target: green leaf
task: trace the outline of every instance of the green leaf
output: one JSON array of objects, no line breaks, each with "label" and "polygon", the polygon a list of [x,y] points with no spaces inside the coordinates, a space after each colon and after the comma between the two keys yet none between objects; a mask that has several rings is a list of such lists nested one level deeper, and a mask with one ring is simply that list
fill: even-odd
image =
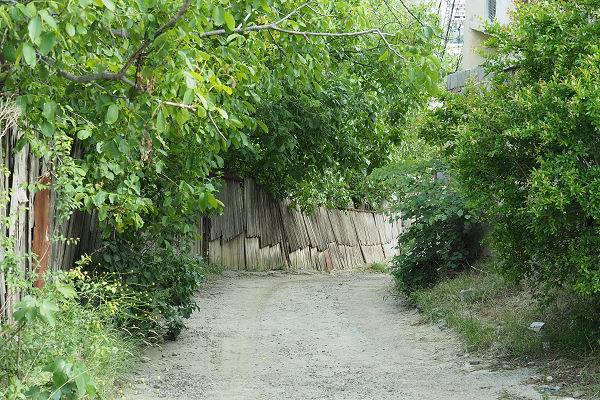
[{"label": "green leaf", "polygon": [[36,44],[38,44],[39,43],[42,30],[42,26],[41,19],[39,16],[30,20],[29,24],[28,25],[28,30],[29,36],[32,42]]},{"label": "green leaf", "polygon": [[428,41],[433,35],[433,30],[430,26],[426,26],[422,28],[423,35]]},{"label": "green leaf", "polygon": [[240,38],[244,39],[244,36],[241,35],[237,33],[233,33],[227,37],[227,43],[228,43],[238,38]]},{"label": "green leaf", "polygon": [[85,374],[79,373],[75,376],[75,381],[77,389],[78,395],[81,398],[85,395],[86,391],[86,383]]},{"label": "green leaf", "polygon": [[45,118],[49,121],[54,121],[55,117],[55,112],[57,104],[53,101],[48,101],[44,103],[43,110],[43,114]]},{"label": "green leaf", "polygon": [[80,140],[84,140],[91,136],[91,131],[88,129],[82,129],[84,130],[80,130],[77,134],[77,136]]},{"label": "green leaf", "polygon": [[94,205],[98,207],[102,205],[106,199],[107,195],[107,194],[105,191],[101,190],[93,197],[93,201]]},{"label": "green leaf", "polygon": [[140,11],[146,14],[148,7],[145,0],[136,0],[136,2],[138,5]]},{"label": "green leaf", "polygon": [[180,125],[183,125],[188,121],[189,117],[189,111],[186,109],[180,109],[176,116],[177,123]]},{"label": "green leaf", "polygon": [[231,95],[233,92],[232,88],[225,85],[219,85],[219,88],[224,91],[229,95]]},{"label": "green leaf", "polygon": [[47,32],[43,34],[41,43],[40,47],[40,51],[42,55],[46,55],[50,53],[51,49],[52,50],[56,43],[56,37],[54,32]]},{"label": "green leaf", "polygon": [[228,119],[229,118],[227,113],[224,109],[218,108],[217,109],[217,110],[221,115],[224,119]]},{"label": "green leaf", "polygon": [[198,91],[196,91],[196,93],[199,99],[202,104],[202,106],[206,109],[208,109],[208,102],[206,98]]},{"label": "green leaf", "polygon": [[268,128],[262,121],[256,120],[257,123],[262,129],[265,133],[268,133]]},{"label": "green leaf", "polygon": [[389,51],[386,49],[380,56],[378,60],[380,62],[387,60],[389,57]]},{"label": "green leaf", "polygon": [[190,89],[193,89],[197,87],[197,83],[196,78],[189,74],[185,74],[185,79],[186,87]]},{"label": "green leaf", "polygon": [[106,116],[106,123],[110,125],[117,121],[119,113],[119,109],[117,105],[115,104],[111,104],[108,108]]},{"label": "green leaf", "polygon": [[68,35],[72,37],[75,36],[75,29],[72,24],[71,24],[67,22],[65,25],[65,29]]},{"label": "green leaf", "polygon": [[225,12],[224,19],[226,26],[229,30],[229,31],[233,31],[235,28],[235,20],[233,16],[228,12]]},{"label": "green leaf", "polygon": [[62,284],[58,284],[57,287],[57,291],[61,294],[67,299],[71,298],[75,298],[77,295],[77,293],[74,288],[68,285]]},{"label": "green leaf", "polygon": [[55,131],[55,126],[47,121],[42,122],[40,129],[45,136],[49,137],[53,135]]},{"label": "green leaf", "polygon": [[39,308],[40,317],[51,326],[54,326],[55,322],[54,315],[58,310],[59,312],[59,307],[53,302],[47,299],[41,301]]},{"label": "green leaf", "polygon": [[209,205],[213,208],[218,208],[221,203],[215,197],[212,193],[207,193],[206,195]]},{"label": "green leaf", "polygon": [[208,208],[209,204],[206,192],[202,192],[198,197],[198,203],[201,211],[205,211]]},{"label": "green leaf", "polygon": [[183,103],[187,105],[190,105],[194,101],[195,95],[193,90],[191,90],[187,89],[183,97]]},{"label": "green leaf", "polygon": [[28,141],[26,135],[22,135],[17,142],[13,150],[14,153],[16,153],[20,152]]},{"label": "green leaf", "polygon": [[158,132],[164,132],[166,128],[166,119],[162,109],[161,109],[158,114],[157,116],[157,120],[156,124]]},{"label": "green leaf", "polygon": [[36,64],[37,62],[37,58],[35,52],[35,51],[32,46],[28,43],[24,43],[23,46],[23,56],[25,60],[25,61],[29,66],[33,68]]},{"label": "green leaf", "polygon": [[46,22],[52,29],[56,29],[58,28],[56,20],[49,14],[47,10],[39,10],[39,14],[44,22]]},{"label": "green leaf", "polygon": [[36,17],[38,13],[35,4],[35,2],[31,1],[33,2],[29,2],[25,8],[25,15],[30,18]]},{"label": "green leaf", "polygon": [[105,6],[109,10],[114,12],[115,10],[115,6],[112,0],[102,0],[102,2]]},{"label": "green leaf", "polygon": [[225,12],[224,8],[220,5],[219,5],[214,8],[213,13],[213,23],[218,26],[220,26],[224,24],[225,20]]}]

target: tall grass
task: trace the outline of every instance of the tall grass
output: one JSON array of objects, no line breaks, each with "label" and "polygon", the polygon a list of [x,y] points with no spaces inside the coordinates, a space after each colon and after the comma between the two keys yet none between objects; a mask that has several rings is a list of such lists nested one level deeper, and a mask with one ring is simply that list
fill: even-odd
[{"label": "tall grass", "polygon": [[[549,352],[561,356],[580,358],[594,355],[598,349],[600,341],[600,317],[597,305],[594,301],[574,295],[566,291],[546,293],[540,291],[536,293],[532,288],[505,280],[486,265],[483,269],[466,272],[454,278],[445,280],[430,289],[416,290],[409,299],[416,305],[432,320],[445,319],[447,325],[455,329],[462,337],[468,350],[483,350],[492,352],[497,355],[521,358],[539,357]],[[460,294],[461,289],[475,289],[475,295],[465,301],[461,301]],[[538,333],[531,331],[528,326],[535,321],[545,322],[544,328]]]},{"label": "tall grass", "polygon": [[[116,325],[113,319],[107,317],[106,310],[102,304],[82,303],[79,298],[99,289],[97,284],[82,287],[75,297],[71,298],[62,297],[56,294],[56,285],[48,285],[37,294],[39,298],[50,299],[58,306],[52,314],[52,324],[39,318],[27,319],[21,326],[18,334],[6,340],[0,348],[0,399],[44,398],[44,395],[32,396],[33,390],[53,392],[57,388],[53,381],[57,377],[47,368],[58,361],[74,365],[84,365],[86,373],[91,379],[87,382],[93,386],[98,398],[108,398],[118,378],[136,359],[137,351],[142,344],[142,338],[132,335]],[[64,277],[57,277],[55,282],[68,283]],[[76,273],[71,272],[61,276],[70,276]],[[10,324],[0,329],[10,329]]]}]

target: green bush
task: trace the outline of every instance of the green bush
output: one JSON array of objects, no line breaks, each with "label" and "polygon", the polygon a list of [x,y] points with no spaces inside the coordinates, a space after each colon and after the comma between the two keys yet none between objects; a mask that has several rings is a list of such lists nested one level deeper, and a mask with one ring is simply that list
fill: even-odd
[{"label": "green bush", "polygon": [[[453,180],[442,176],[443,171],[447,171],[447,165],[438,159],[429,161],[405,165],[396,175],[398,202],[392,207],[392,211],[401,213],[403,220],[410,221],[410,226],[398,237],[400,254],[394,258],[391,270],[400,291],[409,293],[417,288],[430,286],[436,283],[442,278],[460,271],[479,254],[479,247],[476,240],[478,231],[477,216],[467,210],[464,199],[456,188]],[[433,179],[438,173],[440,179]]]},{"label": "green bush", "polygon": [[203,279],[201,258],[190,256],[190,248],[183,244],[175,244],[162,240],[160,244],[141,233],[136,233],[135,237],[125,237],[118,235],[102,246],[102,250],[88,267],[94,273],[104,277],[110,276],[119,286],[120,296],[126,295],[131,306],[122,310],[118,323],[132,332],[145,336],[155,336],[164,330],[167,338],[175,339],[185,326],[183,319],[189,318],[192,312],[198,308],[192,297]]},{"label": "green bush", "polygon": [[510,25],[490,27],[491,39],[486,46],[496,52],[489,55],[488,71],[495,73],[489,84],[470,88],[466,94],[448,99],[441,109],[436,110],[422,134],[445,146],[451,165],[469,200],[478,206],[492,227],[491,243],[499,255],[500,267],[504,274],[515,279],[526,279],[540,286],[570,288],[583,295],[600,295],[600,145],[600,86],[597,81],[600,74],[600,26],[597,22],[599,0],[581,0],[573,2],[554,1],[519,3]]}]

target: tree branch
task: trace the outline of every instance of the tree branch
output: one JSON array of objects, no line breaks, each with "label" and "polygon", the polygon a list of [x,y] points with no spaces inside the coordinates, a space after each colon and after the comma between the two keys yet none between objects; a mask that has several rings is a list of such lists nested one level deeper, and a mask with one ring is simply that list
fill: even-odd
[{"label": "tree branch", "polygon": [[210,111],[207,111],[207,115],[208,115],[212,123],[216,129],[218,133],[222,136],[224,140],[228,140],[226,138],[220,130],[211,115]]},{"label": "tree branch", "polygon": [[314,12],[316,14],[322,16],[336,18],[341,19],[342,17],[338,15],[332,14],[325,14],[319,11],[307,4],[307,8],[308,8]]},{"label": "tree branch", "polygon": [[398,53],[397,52],[386,39],[382,32],[378,30],[378,34],[379,34],[381,38],[389,49],[391,51],[398,57],[404,60],[406,59]]},{"label": "tree branch", "polygon": [[[57,74],[75,83],[88,83],[98,80],[120,80],[136,88],[136,83],[124,76],[133,63],[158,36],[171,27],[182,17],[191,4],[192,0],[186,0],[180,11],[156,31],[151,39],[145,40],[129,58],[122,68],[116,73],[105,72],[83,75],[77,75],[57,68]],[[287,34],[303,36],[308,41],[308,36],[327,37],[351,37],[365,35],[376,35],[382,38],[386,45],[394,55],[405,60],[391,45],[385,38],[394,35],[382,32],[379,28],[375,28],[367,30],[350,32],[312,32],[298,31],[281,28],[278,25],[289,19],[301,9],[310,5],[314,0],[309,0],[296,8],[276,22],[271,24],[259,25],[246,27],[238,26],[232,32],[240,34],[264,30],[272,30]],[[230,33],[222,29],[200,33],[200,38],[224,35]],[[124,32],[118,32],[111,30],[113,34],[119,33],[124,34]],[[44,57],[47,61],[50,58]]]},{"label": "tree branch", "polygon": [[155,102],[169,106],[186,109],[196,112],[196,108],[193,106],[180,103],[176,103],[168,101],[164,101],[159,99],[154,99]]},{"label": "tree branch", "polygon": [[60,76],[77,83],[88,83],[97,80],[120,80],[132,86],[136,86],[134,82],[125,77],[126,72],[133,63],[143,52],[157,37],[176,23],[183,15],[189,7],[192,1],[193,0],[186,0],[180,11],[156,31],[151,39],[145,40],[138,48],[119,71],[120,72],[114,73],[104,72],[79,76],[57,68],[57,71]]},{"label": "tree branch", "polygon": [[312,0],[310,0],[299,6],[286,15],[278,21],[271,25],[276,26],[287,20],[296,13],[303,8],[307,6],[311,3],[312,3]]},{"label": "tree branch", "polygon": [[106,30],[110,33],[115,36],[123,39],[127,39],[129,38],[129,34],[123,29],[115,29],[107,27],[106,26]]},{"label": "tree branch", "polygon": [[[240,34],[264,30],[273,30],[284,33],[301,36],[336,37],[349,37],[372,34],[390,37],[394,35],[385,32],[381,32],[379,28],[375,28],[367,30],[350,32],[341,32],[337,33],[333,32],[321,32],[297,31],[280,28],[274,24],[268,24],[264,25],[256,25],[243,28],[236,28],[231,32]],[[228,32],[222,29],[202,33],[199,38],[203,38],[228,34]]]}]

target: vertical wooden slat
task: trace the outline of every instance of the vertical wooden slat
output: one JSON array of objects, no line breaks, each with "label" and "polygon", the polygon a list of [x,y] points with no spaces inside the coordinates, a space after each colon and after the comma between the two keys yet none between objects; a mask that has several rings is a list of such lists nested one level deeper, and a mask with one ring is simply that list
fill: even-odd
[{"label": "vertical wooden slat", "polygon": [[[35,271],[38,277],[34,286],[41,288],[44,284],[43,274],[48,270],[48,264],[50,247],[49,236],[50,220],[49,222],[50,202],[50,196],[48,188],[39,191],[35,194],[34,205],[34,224],[33,229],[32,252],[38,257],[34,262]],[[47,174],[38,182],[43,185],[48,185],[50,181],[50,174]]]},{"label": "vertical wooden slat", "polygon": [[[23,185],[27,183],[28,175],[28,165],[27,161],[28,145],[25,145],[23,149],[14,155],[11,188],[10,213],[11,218],[9,229],[9,237],[15,239],[14,252],[19,256],[25,256],[28,245],[26,241],[27,237],[26,230],[27,222],[26,209],[29,202],[26,190]],[[14,306],[20,299],[20,293],[13,288],[7,288],[7,306],[10,311]],[[23,261],[13,267],[25,273],[26,266]],[[18,132],[14,137],[14,141],[11,146],[16,144],[23,133]],[[9,322],[13,321],[12,311],[8,317]]]},{"label": "vertical wooden slat", "polygon": [[[8,168],[8,164],[5,156],[7,153],[8,133],[4,141],[0,135],[0,159],[2,167],[0,171],[0,200],[3,202],[0,205],[0,219],[3,219],[6,215],[6,210],[7,204],[4,202],[6,193],[4,192],[7,188],[7,179],[4,173],[4,168]],[[8,316],[8,310],[6,302],[6,286],[5,277],[2,271],[0,271],[0,323],[6,321]],[[1,230],[0,234],[5,235],[7,234],[4,224],[0,225]],[[4,261],[4,254],[3,249],[0,249],[0,261]],[[3,126],[0,120],[0,132],[3,132]]]}]

